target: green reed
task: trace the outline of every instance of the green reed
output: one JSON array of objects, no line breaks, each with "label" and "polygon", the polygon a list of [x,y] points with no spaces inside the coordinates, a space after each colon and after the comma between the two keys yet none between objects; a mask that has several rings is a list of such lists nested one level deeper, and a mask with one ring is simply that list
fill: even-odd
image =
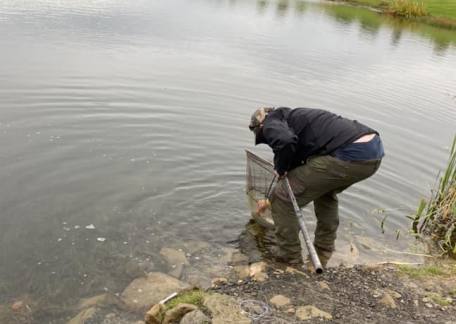
[{"label": "green reed", "polygon": [[417,234],[424,234],[429,235],[432,239],[436,241],[444,254],[448,254],[456,257],[456,135],[453,141],[447,166],[445,172],[440,176],[436,187],[433,191],[429,200],[423,199],[421,200],[416,213],[413,217],[412,230]]},{"label": "green reed", "polygon": [[427,16],[428,14],[423,2],[418,2],[411,0],[392,0],[389,4],[388,8],[391,14],[407,18],[416,17],[420,17]]}]

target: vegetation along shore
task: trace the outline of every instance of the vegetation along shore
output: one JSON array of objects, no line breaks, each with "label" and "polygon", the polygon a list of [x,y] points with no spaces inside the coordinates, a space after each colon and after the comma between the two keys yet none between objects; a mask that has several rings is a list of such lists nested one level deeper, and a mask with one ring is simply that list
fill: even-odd
[{"label": "vegetation along shore", "polygon": [[411,19],[441,27],[456,29],[456,1],[452,0],[369,0],[342,0],[343,2],[370,7],[390,15]]}]

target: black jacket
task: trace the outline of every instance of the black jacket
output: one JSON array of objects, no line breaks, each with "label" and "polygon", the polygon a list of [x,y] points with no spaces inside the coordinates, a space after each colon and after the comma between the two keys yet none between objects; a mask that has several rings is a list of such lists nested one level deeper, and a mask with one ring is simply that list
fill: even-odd
[{"label": "black jacket", "polygon": [[285,172],[305,163],[310,156],[317,155],[324,155],[329,154],[338,148],[354,141],[358,138],[364,135],[378,132],[354,120],[347,119],[327,111],[318,109],[302,108],[291,109],[284,107],[275,109],[267,115],[263,125],[262,131],[257,135],[256,144],[263,143],[267,144],[273,149],[275,169],[279,175],[283,175]]}]

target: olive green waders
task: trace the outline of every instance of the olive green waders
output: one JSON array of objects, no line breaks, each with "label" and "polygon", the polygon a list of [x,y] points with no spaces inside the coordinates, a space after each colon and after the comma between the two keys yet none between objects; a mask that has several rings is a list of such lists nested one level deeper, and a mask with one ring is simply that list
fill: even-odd
[{"label": "olive green waders", "polygon": [[[336,234],[339,222],[337,194],[341,192],[353,184],[367,178],[375,173],[380,166],[381,160],[361,161],[355,162],[343,161],[329,155],[310,158],[305,164],[290,171],[287,176],[298,203],[301,208],[313,201],[317,223],[315,234],[314,245],[321,260],[322,265],[325,266],[335,248]],[[286,188],[285,182],[279,181],[274,190],[271,201],[272,213],[275,226],[275,233],[279,250],[277,256],[284,259],[301,259],[301,249],[299,237],[299,224]]]}]

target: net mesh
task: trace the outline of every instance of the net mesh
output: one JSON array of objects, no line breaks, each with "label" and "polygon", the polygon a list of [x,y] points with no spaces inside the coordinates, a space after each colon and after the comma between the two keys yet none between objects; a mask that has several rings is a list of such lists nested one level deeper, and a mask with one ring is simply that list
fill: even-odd
[{"label": "net mesh", "polygon": [[256,203],[260,200],[265,198],[270,190],[274,179],[274,173],[273,164],[250,151],[246,151],[246,156],[247,160],[246,167],[246,191],[251,212],[252,217],[259,223],[264,226],[269,227],[273,226],[273,220],[272,222],[271,212],[269,208],[264,212],[260,214],[256,213]]}]

